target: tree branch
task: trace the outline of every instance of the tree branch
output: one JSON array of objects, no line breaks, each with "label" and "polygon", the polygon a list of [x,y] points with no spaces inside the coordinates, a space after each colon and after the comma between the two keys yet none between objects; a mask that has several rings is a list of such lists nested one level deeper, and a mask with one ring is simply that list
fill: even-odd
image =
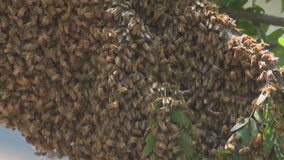
[{"label": "tree branch", "polygon": [[277,26],[281,26],[284,27],[284,18],[274,16],[263,14],[259,14],[251,12],[244,10],[240,10],[228,8],[220,8],[221,13],[222,12],[225,12],[230,16],[235,19],[237,19],[241,18],[251,20],[252,22],[259,23],[265,23]]}]

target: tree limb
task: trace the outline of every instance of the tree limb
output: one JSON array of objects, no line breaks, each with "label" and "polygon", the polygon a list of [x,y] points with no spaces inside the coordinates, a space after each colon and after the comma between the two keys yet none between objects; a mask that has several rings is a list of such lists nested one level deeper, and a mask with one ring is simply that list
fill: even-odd
[{"label": "tree limb", "polygon": [[237,19],[241,18],[251,20],[252,22],[259,23],[265,23],[277,26],[281,26],[284,27],[284,18],[268,15],[264,14],[260,14],[251,12],[244,10],[240,10],[228,8],[220,8],[221,13],[222,12],[225,12],[230,16],[235,19]]}]

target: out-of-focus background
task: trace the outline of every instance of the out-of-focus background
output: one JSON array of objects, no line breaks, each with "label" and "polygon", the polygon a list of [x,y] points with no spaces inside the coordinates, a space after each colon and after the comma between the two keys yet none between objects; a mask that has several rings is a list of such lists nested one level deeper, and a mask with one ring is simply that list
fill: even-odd
[{"label": "out-of-focus background", "polygon": [[[281,13],[281,0],[272,0],[268,3],[265,2],[265,0],[256,0],[255,3],[259,6],[260,6],[265,10],[265,14],[272,15],[279,17],[284,17],[284,12]],[[268,31],[268,33],[270,33],[274,31],[278,28],[279,28],[278,26],[274,26],[270,25]],[[248,0],[248,3],[244,6],[247,7],[253,6],[252,5],[253,0]],[[284,37],[284,35],[281,36]]]},{"label": "out-of-focus background", "polygon": [[[14,131],[6,128],[0,125],[0,160],[56,160],[46,157],[38,157],[34,154],[35,150],[35,148],[28,144],[18,131]],[[273,0],[269,3],[265,3],[265,0],[259,0],[255,3],[263,7],[266,13],[266,14],[273,15],[281,17],[284,17],[284,13],[280,13],[281,9],[281,5],[280,0]],[[271,26],[270,25],[268,33],[269,32],[275,31],[274,30],[279,27]],[[247,6],[251,6],[252,0],[248,1]]]}]

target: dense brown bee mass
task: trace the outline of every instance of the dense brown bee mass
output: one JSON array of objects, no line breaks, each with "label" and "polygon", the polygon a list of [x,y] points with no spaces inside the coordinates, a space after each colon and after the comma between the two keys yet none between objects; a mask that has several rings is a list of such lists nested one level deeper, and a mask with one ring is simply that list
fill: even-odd
[{"label": "dense brown bee mass", "polygon": [[[249,111],[252,100],[258,96],[277,60],[271,53],[265,50],[265,44],[258,44],[249,36],[238,34],[232,19],[226,15],[219,14],[215,6],[205,1],[189,0],[172,1],[168,0],[128,0],[92,0],[71,1],[41,0],[35,1],[31,0],[21,1],[0,1],[0,123],[10,128],[17,128],[31,145],[36,146],[38,155],[47,154],[51,156],[67,156],[71,159],[88,159],[111,160],[121,159],[130,160],[146,158],[142,155],[147,129],[147,124],[152,115],[148,109],[155,99],[159,97],[150,91],[154,84],[168,83],[183,91],[187,107],[184,112],[190,115],[192,125],[189,133],[193,138],[194,159],[205,159],[215,154],[217,149],[224,146],[229,133],[228,129],[240,115]],[[172,141],[179,135],[175,126],[165,119],[156,128],[157,143],[152,152],[161,159],[170,159],[181,149]],[[280,82],[283,71],[280,71]],[[282,91],[284,86],[278,86]],[[153,159],[152,154],[147,158]]]}]

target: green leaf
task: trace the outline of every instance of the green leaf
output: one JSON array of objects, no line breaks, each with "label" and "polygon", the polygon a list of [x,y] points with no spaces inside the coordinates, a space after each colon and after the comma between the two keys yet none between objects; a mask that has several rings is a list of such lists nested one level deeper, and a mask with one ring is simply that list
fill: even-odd
[{"label": "green leaf", "polygon": [[278,43],[282,46],[284,47],[284,38],[278,38]]},{"label": "green leaf", "polygon": [[233,160],[241,160],[240,154],[237,152],[238,153],[233,153],[233,154],[232,157],[233,155]]},{"label": "green leaf", "polygon": [[263,150],[262,148],[263,154],[266,158],[267,157],[269,156],[272,150],[274,142],[274,138],[273,129],[275,125],[275,124],[274,120],[270,119],[268,119],[265,130],[264,131],[263,137],[264,143]]},{"label": "green leaf", "polygon": [[249,146],[250,140],[256,136],[257,132],[258,132],[256,123],[254,119],[250,118],[249,117],[249,122],[247,123],[248,125],[244,127],[235,133],[238,135],[236,136],[240,138],[243,146]]},{"label": "green leaf", "polygon": [[277,41],[279,37],[280,38],[284,33],[284,29],[280,28],[276,30],[271,33],[272,34],[267,35],[266,40],[266,41],[270,42],[268,41]]},{"label": "green leaf", "polygon": [[245,119],[241,121],[236,123],[231,129],[231,132],[234,132],[242,128],[246,125],[248,124],[249,120],[249,118],[245,118]]},{"label": "green leaf", "polygon": [[188,128],[190,125],[190,121],[187,117],[186,115],[185,115],[180,111],[176,109],[174,109],[170,111],[169,114],[171,122],[179,124],[186,128]]},{"label": "green leaf", "polygon": [[228,5],[229,8],[241,9],[247,2],[249,0],[232,0]]},{"label": "green leaf", "polygon": [[262,111],[260,109],[256,109],[253,115],[256,120],[260,123],[263,124],[265,121]]},{"label": "green leaf", "polygon": [[257,30],[254,24],[250,21],[243,19],[238,19],[236,23],[239,28],[243,30],[243,33],[245,33],[251,36],[256,36],[257,34]]},{"label": "green leaf", "polygon": [[251,118],[250,119],[249,127],[248,127],[250,131],[251,137],[252,138],[253,138],[257,135],[258,131],[257,125],[255,120]]},{"label": "green leaf", "polygon": [[264,23],[260,23],[260,26],[263,32],[266,33],[269,27],[269,24]]},{"label": "green leaf", "polygon": [[245,10],[255,13],[257,13],[261,14],[265,13],[265,10],[261,7],[257,5],[252,6],[254,7],[249,7]]},{"label": "green leaf", "polygon": [[266,0],[265,2],[267,3],[271,1],[272,0]]},{"label": "green leaf", "polygon": [[145,147],[144,147],[142,152],[145,156],[149,155],[152,151],[155,145],[156,141],[156,140],[153,134],[151,133],[147,135],[146,140],[145,138],[146,143]]},{"label": "green leaf", "polygon": [[163,103],[159,101],[157,101],[153,103],[153,107],[155,112],[160,108],[163,107]]},{"label": "green leaf", "polygon": [[193,155],[192,139],[191,138],[186,132],[185,130],[181,129],[181,138],[180,136],[177,140],[177,143],[180,147],[181,145],[182,151],[182,153],[185,155],[186,159],[190,159]]},{"label": "green leaf", "polygon": [[227,154],[228,155],[232,154],[232,151],[224,149],[224,150],[219,151],[219,153],[223,154]]},{"label": "green leaf", "polygon": [[149,126],[150,128],[157,124],[157,120],[154,118],[150,120],[148,124],[148,128]]}]

